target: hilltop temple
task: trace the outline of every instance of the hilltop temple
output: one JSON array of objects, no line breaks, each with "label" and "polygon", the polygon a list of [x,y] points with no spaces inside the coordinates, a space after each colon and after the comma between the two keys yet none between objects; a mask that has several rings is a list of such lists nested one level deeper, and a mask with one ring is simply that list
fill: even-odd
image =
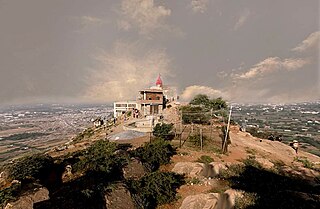
[{"label": "hilltop temple", "polygon": [[139,91],[139,95],[136,101],[132,101],[116,102],[114,104],[114,117],[117,118],[125,113],[129,111],[138,111],[140,116],[145,117],[149,115],[160,115],[165,108],[167,103],[173,101],[177,98],[175,89],[164,85],[160,75],[160,73],[156,81],[156,85],[149,88],[143,89]]}]

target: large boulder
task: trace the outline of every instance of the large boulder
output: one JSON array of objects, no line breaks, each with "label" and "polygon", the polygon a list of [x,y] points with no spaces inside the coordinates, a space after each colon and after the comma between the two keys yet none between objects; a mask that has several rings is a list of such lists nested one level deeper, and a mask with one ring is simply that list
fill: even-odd
[{"label": "large boulder", "polygon": [[225,164],[217,162],[213,162],[209,164],[208,165],[208,172],[203,174],[205,177],[215,177],[217,176],[222,172],[220,171],[227,170],[227,166]]},{"label": "large boulder", "polygon": [[219,194],[215,193],[209,193],[207,194],[201,194],[193,195],[189,196],[184,199],[180,208],[181,209],[214,209],[215,207],[218,203],[219,198]]},{"label": "large boulder", "polygon": [[241,192],[231,189],[230,189],[220,194],[219,193],[215,193],[201,194],[193,195],[189,196],[184,199],[180,208],[181,209],[230,209],[234,208],[235,204],[235,200],[237,196],[238,197],[242,195]]},{"label": "large boulder", "polygon": [[5,209],[33,209],[34,202],[35,203],[50,199],[49,198],[49,192],[46,188],[42,187],[43,188],[37,188],[27,194],[22,196],[17,200],[13,202],[9,202],[5,207]]},{"label": "large boulder", "polygon": [[227,168],[227,166],[222,163],[214,162],[207,164],[192,162],[178,162],[174,167],[172,170],[172,171],[180,174],[184,174],[190,177],[206,177],[206,178],[210,177],[214,177],[218,176],[221,172],[222,170],[226,170]]},{"label": "large boulder", "polygon": [[203,163],[189,162],[178,162],[174,167],[172,170],[172,171],[177,173],[180,174],[184,174],[190,177],[195,177],[200,176],[204,168],[204,164]]},{"label": "large boulder", "polygon": [[123,170],[123,174],[126,180],[127,179],[138,179],[145,175],[145,171],[143,166],[141,162],[136,159],[132,159],[122,170]]}]

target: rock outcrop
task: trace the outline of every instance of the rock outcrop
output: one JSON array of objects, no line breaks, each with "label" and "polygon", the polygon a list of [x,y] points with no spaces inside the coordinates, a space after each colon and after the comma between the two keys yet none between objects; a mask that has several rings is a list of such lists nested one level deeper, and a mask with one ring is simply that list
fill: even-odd
[{"label": "rock outcrop", "polygon": [[207,177],[205,178],[211,177],[215,177],[219,175],[220,174],[222,170],[226,170],[227,168],[227,166],[226,165],[222,163],[214,162],[208,164],[193,162],[178,162],[174,167],[172,170],[172,171],[180,174],[184,174],[190,177]]},{"label": "rock outcrop", "polygon": [[130,192],[128,190],[123,184],[119,183],[120,184],[117,184],[113,190],[105,195],[106,203],[106,208],[111,209],[135,209],[134,204],[131,198]]},{"label": "rock outcrop", "polygon": [[136,159],[132,159],[122,170],[123,170],[123,174],[126,179],[132,178],[133,179],[138,179],[145,175],[145,171],[143,166],[141,162]]},{"label": "rock outcrop", "polygon": [[230,209],[234,208],[235,204],[235,200],[237,196],[239,196],[238,197],[242,195],[241,192],[231,189],[230,189],[220,194],[219,193],[215,193],[201,194],[193,195],[189,196],[184,199],[180,208],[181,209]]},{"label": "rock outcrop", "polygon": [[50,199],[49,198],[49,192],[46,188],[42,187],[43,188],[37,188],[28,194],[22,196],[17,200],[13,202],[9,202],[5,207],[4,209],[33,209],[34,202],[35,203]]}]

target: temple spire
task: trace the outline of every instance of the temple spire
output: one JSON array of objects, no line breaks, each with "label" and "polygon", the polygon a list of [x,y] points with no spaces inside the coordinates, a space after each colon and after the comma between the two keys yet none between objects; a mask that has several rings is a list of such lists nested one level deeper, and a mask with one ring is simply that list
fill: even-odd
[{"label": "temple spire", "polygon": [[157,79],[156,82],[156,86],[163,88],[161,87],[163,87],[163,81],[162,83],[161,75],[159,74]]}]

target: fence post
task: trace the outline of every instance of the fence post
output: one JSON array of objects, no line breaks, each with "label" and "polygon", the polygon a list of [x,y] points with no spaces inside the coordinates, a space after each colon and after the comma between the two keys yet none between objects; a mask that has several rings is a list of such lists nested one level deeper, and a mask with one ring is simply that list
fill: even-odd
[{"label": "fence post", "polygon": [[200,140],[201,148],[201,152],[203,149],[203,143],[202,132],[202,128],[200,128]]}]

